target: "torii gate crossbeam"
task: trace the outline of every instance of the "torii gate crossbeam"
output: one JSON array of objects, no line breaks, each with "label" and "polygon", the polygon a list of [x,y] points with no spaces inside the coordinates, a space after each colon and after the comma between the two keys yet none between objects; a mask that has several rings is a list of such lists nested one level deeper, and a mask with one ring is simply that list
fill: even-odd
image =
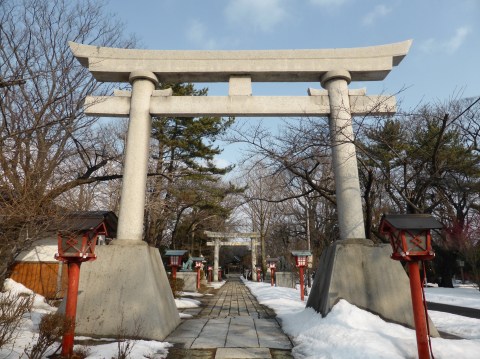
[{"label": "torii gate crossbeam", "polygon": [[[218,232],[204,231],[208,238],[212,238],[215,240],[212,242],[207,242],[207,246],[214,246],[214,281],[218,283],[219,257],[220,246],[239,245],[244,245],[246,246],[250,244],[251,248],[251,256],[252,276],[252,280],[255,281],[257,280],[256,270],[256,248],[258,244],[257,238],[260,238],[260,234],[257,232],[240,233],[236,232]],[[250,243],[244,242],[222,242],[221,239],[223,238],[250,238]]]}]

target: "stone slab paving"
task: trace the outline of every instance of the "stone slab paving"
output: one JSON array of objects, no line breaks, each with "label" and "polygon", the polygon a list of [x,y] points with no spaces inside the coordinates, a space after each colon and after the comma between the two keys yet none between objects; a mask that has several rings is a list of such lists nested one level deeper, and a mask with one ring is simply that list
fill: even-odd
[{"label": "stone slab paving", "polygon": [[191,314],[192,318],[183,319],[181,324],[164,340],[174,344],[174,347],[170,349],[167,359],[186,358],[227,358],[231,359],[240,358],[292,358],[291,353],[292,344],[289,338],[283,332],[277,320],[274,311],[259,304],[255,298],[239,278],[230,278],[224,286],[211,296],[205,296],[201,298],[202,306],[194,310],[186,309],[182,313]]}]

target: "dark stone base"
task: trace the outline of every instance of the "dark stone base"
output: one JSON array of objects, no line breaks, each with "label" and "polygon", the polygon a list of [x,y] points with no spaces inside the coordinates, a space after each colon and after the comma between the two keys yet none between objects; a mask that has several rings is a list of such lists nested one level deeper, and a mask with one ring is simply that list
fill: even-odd
[{"label": "dark stone base", "polygon": [[[307,303],[307,307],[311,307],[325,316],[329,313],[332,308],[341,298],[358,307],[378,315],[385,320],[403,325],[414,329],[414,323],[410,292],[409,279],[399,261],[390,260],[391,247],[387,245],[374,245],[372,241],[364,239],[349,239],[336,242],[323,252]],[[430,320],[430,332],[432,337],[439,337],[438,331]]]}]

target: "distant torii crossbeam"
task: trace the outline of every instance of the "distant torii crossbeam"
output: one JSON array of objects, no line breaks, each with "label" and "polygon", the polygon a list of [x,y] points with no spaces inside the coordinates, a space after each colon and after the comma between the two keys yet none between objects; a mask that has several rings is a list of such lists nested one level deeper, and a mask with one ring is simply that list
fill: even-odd
[{"label": "distant torii crossbeam", "polygon": [[[256,267],[256,247],[258,244],[257,238],[260,238],[260,234],[257,232],[249,232],[245,233],[233,232],[218,232],[204,231],[208,238],[212,238],[215,240],[212,242],[207,242],[207,246],[214,246],[214,281],[218,282],[219,257],[220,247],[223,246],[251,246],[251,252],[252,280],[255,281],[257,280]],[[226,238],[250,238],[250,243],[246,242],[233,241],[225,242],[220,240]]]}]

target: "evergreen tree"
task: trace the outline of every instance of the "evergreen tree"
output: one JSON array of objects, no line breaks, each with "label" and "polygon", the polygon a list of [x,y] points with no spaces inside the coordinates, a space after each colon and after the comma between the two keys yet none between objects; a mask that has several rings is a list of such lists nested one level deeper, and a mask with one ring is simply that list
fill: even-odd
[{"label": "evergreen tree", "polygon": [[[149,182],[149,193],[146,219],[147,223],[146,240],[154,246],[159,245],[165,236],[171,241],[174,229],[184,211],[182,204],[182,196],[187,194],[180,189],[187,182],[192,190],[196,188],[204,181],[217,182],[220,176],[230,171],[233,167],[220,168],[214,164],[214,157],[221,153],[221,149],[213,144],[215,139],[227,129],[233,122],[233,118],[209,117],[154,117],[152,124],[153,156],[152,169],[155,175]],[[195,89],[193,84],[165,84],[160,87],[165,88],[172,88],[174,96],[207,96],[208,89]]]}]

